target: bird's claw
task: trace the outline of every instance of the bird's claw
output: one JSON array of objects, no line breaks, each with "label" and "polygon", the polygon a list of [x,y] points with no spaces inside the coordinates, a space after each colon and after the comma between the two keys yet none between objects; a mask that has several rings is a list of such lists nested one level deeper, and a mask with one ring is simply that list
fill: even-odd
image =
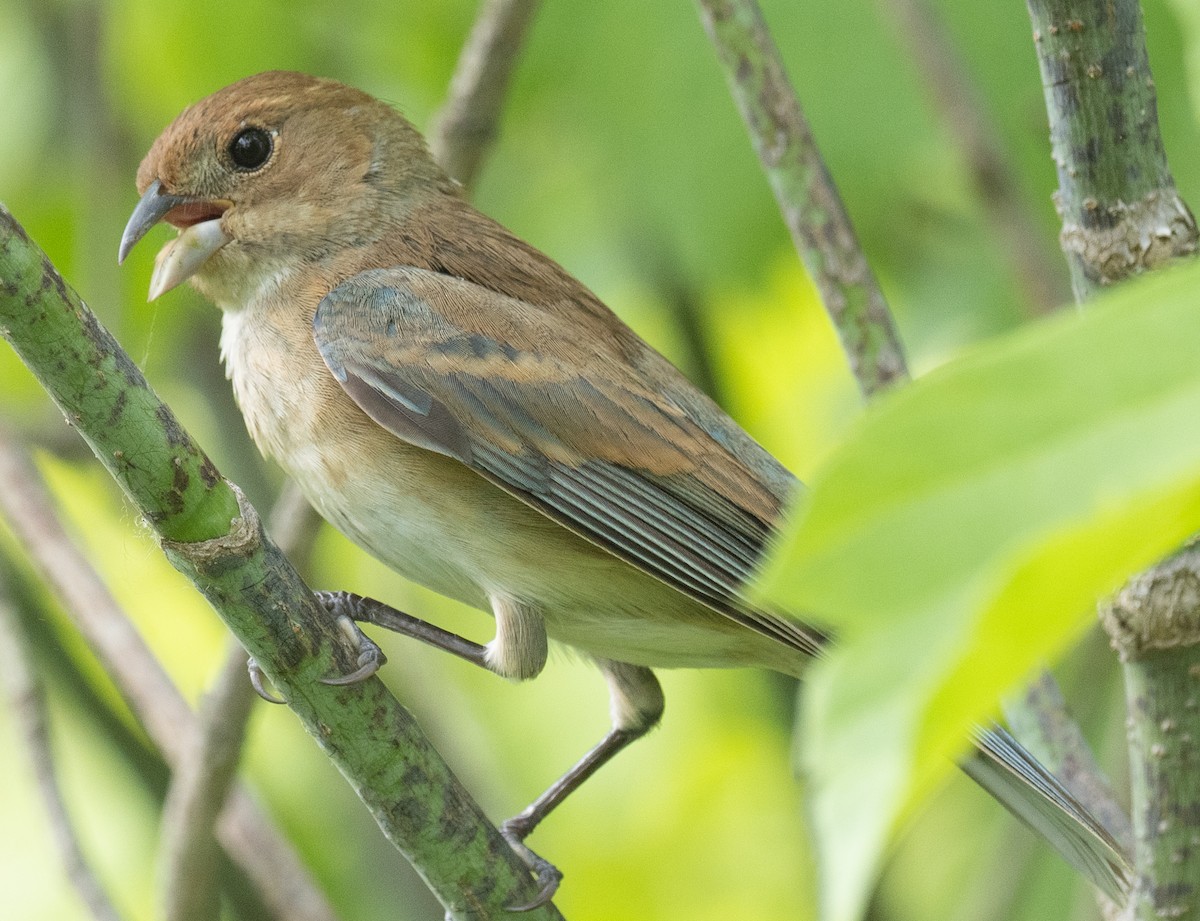
[{"label": "bird's claw", "polygon": [[247,659],[247,667],[252,687],[259,697],[270,703],[277,704],[285,704],[284,700],[274,695],[265,689],[263,682],[264,674],[256,659],[252,656]]},{"label": "bird's claw", "polygon": [[[336,677],[320,679],[320,683],[333,686],[343,686],[356,684],[374,675],[387,661],[383,651],[361,631],[350,617],[343,615],[338,617],[338,626],[343,632],[358,648],[357,668],[348,674]],[[259,696],[270,703],[283,704],[284,700],[267,691],[263,683],[264,673],[254,657],[249,657],[247,663],[248,670],[252,687]]]},{"label": "bird's claw", "polygon": [[359,629],[352,618],[341,614],[338,618],[338,625],[345,635],[357,645],[359,652],[356,669],[351,673],[336,677],[320,679],[320,683],[332,686],[343,686],[356,684],[374,675],[387,661],[383,651]]},{"label": "bird's claw", "polygon": [[516,824],[514,819],[500,826],[501,834],[536,879],[540,887],[538,895],[529,903],[515,906],[507,906],[507,910],[513,912],[529,912],[548,904],[558,889],[564,874],[554,865],[530,849],[523,841],[524,833]]},{"label": "bird's claw", "polygon": [[352,672],[342,676],[320,679],[320,683],[332,686],[343,686],[356,684],[374,675],[386,662],[386,657],[379,648],[372,643],[370,649],[365,648],[361,651],[357,661],[358,667]]}]

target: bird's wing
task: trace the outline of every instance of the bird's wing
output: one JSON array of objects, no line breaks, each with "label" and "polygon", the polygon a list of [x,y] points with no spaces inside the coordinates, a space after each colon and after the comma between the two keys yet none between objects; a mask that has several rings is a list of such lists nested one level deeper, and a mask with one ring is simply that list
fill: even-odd
[{"label": "bird's wing", "polygon": [[[622,328],[591,347],[547,318],[544,310],[462,279],[404,266],[360,273],[330,292],[319,305],[314,322],[314,337],[326,364],[350,397],[378,424],[409,443],[456,459],[559,523],[700,602],[805,653],[814,653],[822,639],[819,632],[753,607],[743,600],[742,589],[770,537],[781,500],[782,469],[713,405],[691,389],[663,359]],[[763,469],[776,478],[772,488],[764,483]]]}]

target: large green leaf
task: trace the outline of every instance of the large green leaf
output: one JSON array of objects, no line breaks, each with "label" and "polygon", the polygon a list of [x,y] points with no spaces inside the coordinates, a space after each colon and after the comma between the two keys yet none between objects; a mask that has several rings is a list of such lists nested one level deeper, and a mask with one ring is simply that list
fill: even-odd
[{"label": "large green leaf", "polygon": [[1200,526],[1200,266],[1188,266],[1123,287],[1087,312],[1036,324],[954,362],[871,408],[812,484],[758,586],[765,599],[835,630],[837,648],[814,669],[805,705],[803,757],[813,782],[813,814],[822,858],[823,916],[830,921],[858,918],[891,832],[909,809],[949,768],[971,721],[982,718],[1031,668],[1053,656],[1094,619],[1094,603],[1130,575],[1176,548]]}]

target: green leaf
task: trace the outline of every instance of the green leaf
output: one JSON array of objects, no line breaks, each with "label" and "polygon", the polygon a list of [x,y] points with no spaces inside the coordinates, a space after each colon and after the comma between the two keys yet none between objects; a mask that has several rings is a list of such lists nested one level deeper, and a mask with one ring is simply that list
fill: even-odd
[{"label": "green leaf", "polygon": [[1191,265],[1126,285],[1088,311],[1038,323],[950,364],[871,408],[817,477],[758,584],[763,599],[833,629],[839,640],[834,651],[814,668],[804,708],[804,761],[812,779],[814,824],[822,856],[823,918],[834,921],[859,918],[891,832],[916,802],[950,770],[951,756],[965,745],[967,727],[993,710],[999,697],[1036,666],[1061,651],[1095,616],[1095,602],[1200,529],[1200,265]]}]

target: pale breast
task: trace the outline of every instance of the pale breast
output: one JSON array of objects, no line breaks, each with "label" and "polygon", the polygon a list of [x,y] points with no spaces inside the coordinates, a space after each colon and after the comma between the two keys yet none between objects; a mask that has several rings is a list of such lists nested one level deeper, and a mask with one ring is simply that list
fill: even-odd
[{"label": "pale breast", "polygon": [[791,671],[773,660],[793,654],[634,569],[547,518],[452,459],[408,444],[378,426],[347,396],[321,359],[304,313],[260,303],[254,307],[225,313],[221,341],[223,358],[248,429],[262,452],[276,460],[299,486],[320,514],[364,549],[401,574],[436,591],[490,612],[490,598],[501,594],[534,605],[544,616],[548,634],[599,656],[652,666],[762,664]]}]

